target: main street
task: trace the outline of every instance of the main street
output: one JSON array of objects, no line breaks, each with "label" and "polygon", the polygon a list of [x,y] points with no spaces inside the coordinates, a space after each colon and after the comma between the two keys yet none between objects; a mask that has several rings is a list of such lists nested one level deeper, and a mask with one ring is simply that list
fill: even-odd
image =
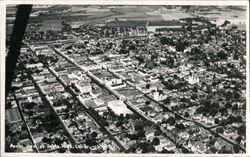
[{"label": "main street", "polygon": [[[124,102],[128,107],[130,109],[135,113],[139,115],[144,119],[154,124],[156,124],[156,123],[152,118],[148,117],[138,108],[134,106],[131,102],[127,100],[117,92],[110,87],[102,83],[101,80],[94,76],[94,74],[87,70],[83,68],[78,64],[71,59],[55,48],[52,47],[53,50],[60,55],[66,59],[71,63],[81,70],[85,72],[92,80],[94,80],[100,84],[98,85],[108,90],[109,91],[118,98],[122,100],[124,100]],[[186,118],[175,111],[174,111],[161,102],[156,101],[146,94],[143,95],[145,96],[161,106],[162,107],[166,108],[169,111],[173,113],[177,116],[186,121],[190,121],[196,124],[214,134],[214,131],[210,129],[214,128],[212,127],[208,127],[202,123],[193,119]],[[221,134],[217,134],[221,139],[227,142],[232,145],[236,145],[237,144],[233,141],[225,137]],[[110,69],[106,69],[110,72],[117,76],[123,80],[124,80],[124,78]],[[246,151],[244,147],[240,146],[239,147],[240,149],[245,152]],[[125,83],[130,86],[132,85],[126,80],[125,81],[125,82]],[[134,88],[140,92],[142,91],[138,90],[135,86],[133,86]]]}]

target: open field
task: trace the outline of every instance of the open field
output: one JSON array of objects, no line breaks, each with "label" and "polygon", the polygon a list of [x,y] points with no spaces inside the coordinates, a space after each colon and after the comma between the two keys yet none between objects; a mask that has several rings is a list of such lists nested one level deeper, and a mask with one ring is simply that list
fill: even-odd
[{"label": "open field", "polygon": [[180,12],[176,12],[168,11],[170,12],[165,12],[161,14],[162,18],[165,20],[179,20],[179,19],[192,17],[192,16],[186,13]]},{"label": "open field", "polygon": [[219,8],[211,10],[208,12],[201,12],[197,13],[197,14],[207,18],[211,20],[211,22],[215,23],[215,24],[219,25],[223,24],[225,20],[230,19],[229,21],[234,24],[239,25],[245,24],[246,19],[246,15],[244,11],[241,11],[245,9],[246,8],[240,7],[235,7],[231,6],[233,7],[228,7],[225,9]]},{"label": "open field", "polygon": [[43,24],[40,29],[40,31],[46,31],[50,30],[55,31],[61,31],[63,27],[62,23],[61,22],[63,21],[59,20],[46,20],[41,24]]}]

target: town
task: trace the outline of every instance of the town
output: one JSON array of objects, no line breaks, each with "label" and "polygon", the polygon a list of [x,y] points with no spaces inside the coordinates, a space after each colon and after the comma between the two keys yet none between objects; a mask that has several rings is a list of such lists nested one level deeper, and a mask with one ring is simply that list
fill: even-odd
[{"label": "town", "polygon": [[[241,26],[245,24],[232,23],[229,18],[220,24],[211,22],[207,17],[198,14],[195,7],[168,6],[162,10],[170,14],[177,14],[182,18],[168,20],[136,19],[111,18],[104,21],[75,24],[69,18],[59,23],[61,28],[54,28],[58,23],[52,20],[45,26],[38,23],[34,20],[40,16],[45,19],[58,13],[67,14],[74,14],[56,6],[42,8],[36,18],[31,18],[23,42],[11,91],[6,99],[5,124],[5,152],[61,153],[171,153],[175,154],[188,153],[201,154],[224,153],[246,153],[246,29]],[[111,9],[96,7],[99,9],[109,13]],[[127,9],[125,5],[117,10],[122,10]],[[204,6],[204,10],[210,9]],[[86,17],[86,21],[92,21]]]}]

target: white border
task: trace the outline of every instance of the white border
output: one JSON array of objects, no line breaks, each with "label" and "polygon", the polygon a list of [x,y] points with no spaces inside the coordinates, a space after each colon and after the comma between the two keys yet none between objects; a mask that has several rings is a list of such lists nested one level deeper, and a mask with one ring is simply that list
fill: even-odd
[{"label": "white border", "polygon": [[249,138],[250,128],[250,110],[250,106],[249,108],[250,102],[249,103],[250,97],[250,93],[249,95],[250,89],[249,90],[250,86],[250,70],[249,65],[250,67],[250,53],[249,46],[250,42],[249,37],[250,33],[249,23],[249,5],[250,1],[247,6],[247,9],[246,24],[247,38],[246,42],[247,46],[246,51],[247,56],[246,69],[247,67],[246,78],[247,76],[246,81],[247,81],[246,84],[247,89],[246,90],[246,136],[247,134],[246,139],[246,154],[250,155],[250,136]]},{"label": "white border", "polygon": [[249,4],[248,0],[239,0],[235,1],[231,0],[102,0],[104,1],[98,0],[53,0],[55,1],[47,0],[41,0],[43,1],[35,0],[3,0],[1,1],[5,4],[56,4],[61,5],[65,4],[66,5],[68,4],[73,5],[77,4],[82,5],[247,5]]},{"label": "white border", "polygon": [[5,20],[6,16],[6,12],[5,5],[1,5],[3,4],[0,2],[1,6],[0,4],[0,32],[1,36],[0,43],[0,80],[0,113],[1,122],[0,120],[1,130],[1,134],[0,132],[1,138],[1,145],[0,150],[2,155],[2,152],[4,152],[4,148],[3,144],[5,143],[4,139],[5,123],[5,86],[5,42],[6,36],[5,38],[6,32],[6,24]]},{"label": "white border", "polygon": [[[0,156],[29,156],[75,156],[149,156],[174,156],[172,157],[179,156],[208,156],[206,157],[214,156],[218,156],[233,157],[237,156],[242,157],[250,156],[250,139],[249,135],[250,131],[250,124],[249,120],[250,120],[249,114],[250,110],[249,103],[249,90],[250,86],[249,81],[249,63],[250,65],[249,58],[249,12],[249,1],[247,0],[230,1],[224,0],[188,0],[184,1],[164,0],[102,0],[104,1],[96,0],[45,0],[41,1],[37,0],[0,0],[0,32],[1,36],[0,43],[0,76],[1,81],[0,82],[0,87],[1,91],[0,93],[1,109],[0,107],[1,115],[1,145],[0,149],[1,153]],[[62,5],[243,5],[247,6],[246,24],[247,38],[247,53],[246,51],[247,57],[247,73],[246,84],[247,88],[246,93],[246,139],[247,143],[246,144],[246,154],[142,154],[83,154],[64,154],[48,153],[44,154],[40,153],[41,154],[33,153],[4,153],[4,146],[5,140],[4,136],[5,110],[5,77],[5,38],[6,26],[5,28],[6,23],[5,18],[6,20],[6,5],[9,4],[51,4],[57,5],[55,4]]]}]

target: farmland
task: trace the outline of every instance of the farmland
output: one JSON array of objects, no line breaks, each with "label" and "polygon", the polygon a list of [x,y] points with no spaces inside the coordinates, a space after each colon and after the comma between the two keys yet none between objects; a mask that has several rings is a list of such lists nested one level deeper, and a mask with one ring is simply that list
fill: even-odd
[{"label": "farmland", "polygon": [[63,27],[62,22],[62,20],[44,20],[41,27],[40,26],[40,31],[46,31],[50,30],[55,31],[61,31]]}]

